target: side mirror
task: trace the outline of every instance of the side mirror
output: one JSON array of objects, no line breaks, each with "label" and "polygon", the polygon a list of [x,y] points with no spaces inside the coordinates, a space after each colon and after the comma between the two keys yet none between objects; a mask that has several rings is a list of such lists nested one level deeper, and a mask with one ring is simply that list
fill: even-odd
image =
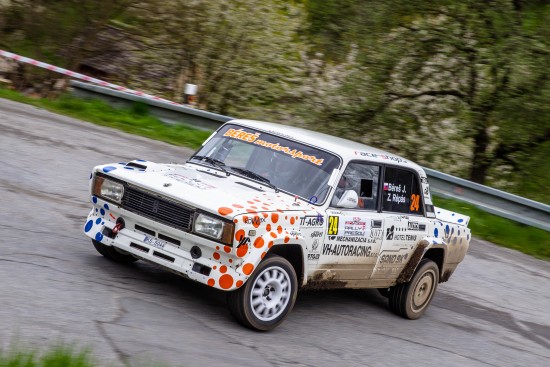
[{"label": "side mirror", "polygon": [[359,199],[357,193],[353,190],[346,190],[341,197],[336,206],[338,207],[351,209],[352,208],[356,208],[358,204]]}]

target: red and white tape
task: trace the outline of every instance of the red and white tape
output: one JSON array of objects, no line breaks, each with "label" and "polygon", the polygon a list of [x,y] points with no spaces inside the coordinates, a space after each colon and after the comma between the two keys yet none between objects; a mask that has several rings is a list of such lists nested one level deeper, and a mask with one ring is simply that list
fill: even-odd
[{"label": "red and white tape", "polygon": [[0,49],[0,56],[15,60],[19,62],[30,64],[42,68],[78,79],[105,87],[132,94],[145,98],[172,104],[173,105],[179,105],[183,106],[182,104],[138,91],[130,89],[114,84],[91,77],[62,68],[26,57],[9,52]]}]

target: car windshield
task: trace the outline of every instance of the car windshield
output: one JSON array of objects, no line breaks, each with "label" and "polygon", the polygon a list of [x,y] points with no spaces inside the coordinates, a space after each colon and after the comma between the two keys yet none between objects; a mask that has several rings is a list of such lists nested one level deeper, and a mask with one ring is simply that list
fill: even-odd
[{"label": "car windshield", "polygon": [[334,169],[338,168],[340,161],[338,157],[323,150],[274,135],[249,128],[235,125],[226,125],[191,158],[189,162],[198,163],[206,163],[228,172],[249,178],[290,194],[299,196],[313,204],[322,204],[325,200],[329,190],[328,181]]}]

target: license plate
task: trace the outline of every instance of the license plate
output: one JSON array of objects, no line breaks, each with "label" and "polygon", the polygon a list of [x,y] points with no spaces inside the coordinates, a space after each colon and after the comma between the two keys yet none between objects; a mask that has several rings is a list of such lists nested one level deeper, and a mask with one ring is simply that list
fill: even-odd
[{"label": "license plate", "polygon": [[163,249],[167,243],[166,241],[163,241],[151,236],[145,235],[143,242],[149,245],[153,246],[157,248]]}]

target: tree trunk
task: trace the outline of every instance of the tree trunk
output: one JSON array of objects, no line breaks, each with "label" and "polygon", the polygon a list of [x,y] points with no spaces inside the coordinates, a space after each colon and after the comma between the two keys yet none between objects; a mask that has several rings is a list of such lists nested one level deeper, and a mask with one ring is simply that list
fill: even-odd
[{"label": "tree trunk", "polygon": [[486,125],[483,121],[482,127],[479,128],[479,129],[474,137],[474,146],[471,169],[470,174],[470,180],[477,183],[481,184],[485,184],[487,173],[490,166],[490,163],[487,156],[487,152],[489,144],[489,138]]}]

